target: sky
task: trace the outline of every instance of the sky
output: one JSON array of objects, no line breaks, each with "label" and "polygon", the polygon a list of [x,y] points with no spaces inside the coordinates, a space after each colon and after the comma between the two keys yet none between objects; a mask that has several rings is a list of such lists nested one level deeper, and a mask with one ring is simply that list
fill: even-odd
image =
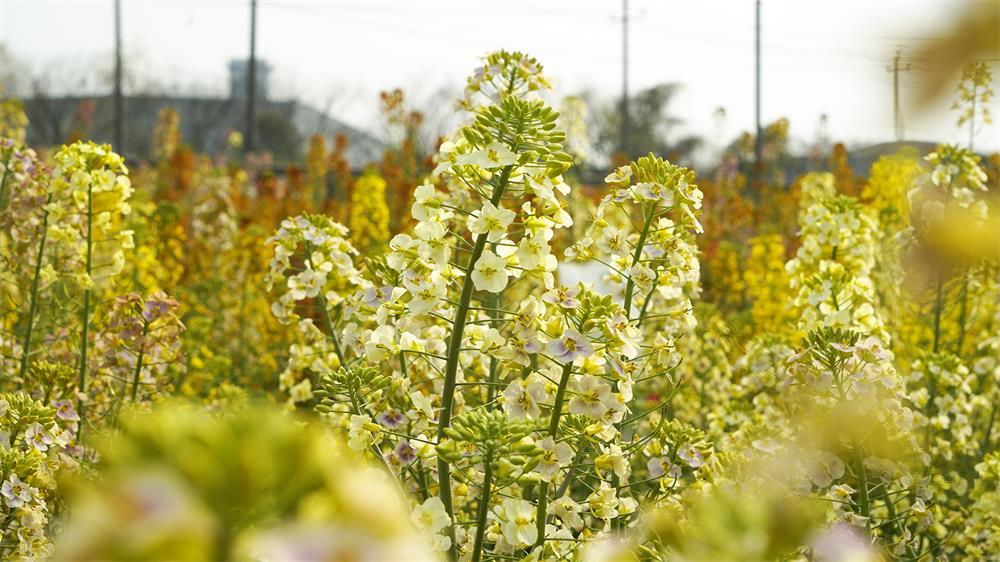
[{"label": "sky", "polygon": [[[458,92],[480,56],[494,49],[524,50],[538,58],[554,81],[556,97],[588,90],[607,97],[619,96],[622,88],[622,0],[259,0],[257,54],[274,66],[271,97],[297,97],[357,126],[375,127],[378,91],[401,87],[420,104],[444,87]],[[919,114],[909,102],[919,86],[921,63],[907,56],[909,45],[945,32],[960,0],[762,0],[762,112],[764,122],[789,117],[792,136],[807,143],[817,136],[821,114],[827,116],[826,132],[834,139],[854,145],[893,140],[892,74],[887,71],[898,48],[908,71],[899,74],[906,139],[965,142],[968,132],[956,128],[947,100]],[[718,143],[754,126],[754,0],[630,0],[629,73],[632,91],[666,82],[683,85],[670,109],[685,122],[685,129]],[[170,87],[188,87],[223,95],[227,89],[227,61],[248,56],[249,0],[123,0],[123,36],[126,69]],[[0,0],[0,43],[33,70],[61,69],[66,76],[108,69],[113,45],[113,9],[111,0]],[[1000,122],[977,132],[978,149],[1000,150]],[[719,106],[727,111],[724,123],[712,117]],[[434,110],[448,110],[439,100]],[[67,83],[67,91],[81,86]],[[998,81],[1000,69],[992,62]]]}]

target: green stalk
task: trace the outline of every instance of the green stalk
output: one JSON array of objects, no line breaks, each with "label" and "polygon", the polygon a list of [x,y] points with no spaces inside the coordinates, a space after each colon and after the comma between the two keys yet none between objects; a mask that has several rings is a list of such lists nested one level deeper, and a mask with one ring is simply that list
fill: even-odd
[{"label": "green stalk", "polygon": [[42,231],[34,270],[25,337],[22,347],[22,353],[20,365],[19,376],[22,382],[26,374],[30,359],[30,348],[31,350],[35,318],[37,309],[37,302],[40,280],[40,274],[42,266],[47,238],[47,228],[49,213],[46,209],[43,214],[43,219],[41,227]]},{"label": "green stalk", "polygon": [[76,440],[80,441],[85,423],[85,412],[83,408],[83,398],[86,388],[86,377],[88,365],[88,357],[90,318],[90,311],[93,279],[91,278],[92,268],[93,187],[92,183],[88,185],[87,207],[86,244],[85,266],[89,284],[85,290],[82,313],[81,352],[80,351],[78,388],[80,395],[77,402],[77,409],[80,419]]},{"label": "green stalk", "polygon": [[148,334],[149,326],[149,322],[144,322],[142,336],[140,342],[140,347],[137,359],[136,367],[134,371],[133,381],[131,389],[130,399],[134,404],[136,401],[139,381],[143,364],[146,344],[145,340]]},{"label": "green stalk", "polygon": [[[241,383],[245,380],[246,374],[246,367],[245,369],[246,360],[245,356],[246,342],[245,318],[246,312],[247,296],[248,290],[246,277],[244,276],[241,293],[239,310],[238,314],[239,322],[237,346],[237,353],[238,373]],[[229,369],[228,374],[229,381],[232,381],[233,372]]]},{"label": "green stalk", "polygon": [[943,309],[943,293],[944,277],[941,273],[938,278],[934,315],[934,327],[933,352],[936,353],[940,350],[941,321]]},{"label": "green stalk", "polygon": [[8,175],[9,168],[10,164],[10,159],[9,157],[5,163],[3,174],[0,178],[0,210],[4,210],[6,207],[6,186]]},{"label": "green stalk", "polygon": [[997,409],[995,403],[992,408],[986,429],[984,433],[984,438],[980,446],[980,457],[985,457],[990,449],[990,443],[993,429],[995,424]]},{"label": "green stalk", "polygon": [[[902,537],[901,528],[903,527],[897,519],[897,513],[889,492],[887,486],[882,486],[881,491],[881,495],[887,510],[888,517],[888,521],[883,523],[882,527],[890,526],[893,534],[892,537]],[[907,546],[907,554],[915,560],[918,558],[912,548]],[[885,543],[891,542],[883,539]]]},{"label": "green stalk", "polygon": [[345,359],[340,346],[339,341],[334,330],[333,323],[328,311],[327,302],[321,291],[317,298],[319,302],[323,319],[328,332],[328,335],[333,344],[335,352],[339,360],[341,366],[346,367]]},{"label": "green stalk", "polygon": [[[442,408],[438,424],[437,439],[440,443],[445,437],[445,431],[450,425],[453,410],[460,350],[472,296],[473,286],[470,273],[485,249],[488,239],[488,233],[483,233],[477,236],[473,250],[468,263],[468,269],[463,279],[462,289],[453,325],[453,329],[449,340],[442,397]],[[449,559],[457,560],[457,546],[455,537],[454,514],[449,463],[439,457],[438,461],[439,483],[439,496],[452,523],[449,527],[449,535],[452,544],[449,550]],[[514,165],[509,165],[503,168],[499,181],[492,194],[490,202],[494,205],[498,205],[507,185]]]},{"label": "green stalk", "polygon": [[587,443],[586,442],[582,435],[577,440],[577,451],[571,462],[571,465],[563,482],[556,491],[554,497],[557,499],[561,498],[569,489],[574,477],[574,474],[584,455]]},{"label": "green stalk", "polygon": [[856,453],[859,471],[859,506],[861,513],[866,519],[866,529],[870,530],[871,523],[870,518],[870,503],[867,473],[864,463],[864,457],[860,448],[857,448]]},{"label": "green stalk", "polygon": [[[317,297],[318,303],[320,305],[321,313],[329,337],[332,342],[341,367],[346,367],[345,358],[340,347],[329,312],[325,295],[321,288]],[[311,259],[312,249],[311,244],[307,242],[307,256],[306,261],[310,268],[315,268]]]},{"label": "green stalk", "polygon": [[482,549],[485,533],[487,516],[489,511],[489,505],[492,483],[492,450],[484,459],[484,479],[480,501],[477,512],[477,525],[472,558],[472,562],[480,562],[482,555]]},{"label": "green stalk", "polygon": [[963,284],[961,292],[960,310],[959,317],[959,332],[956,344],[955,355],[961,359],[966,332],[966,327],[968,316],[968,307],[969,303],[968,294],[970,281],[968,271],[963,276]]},{"label": "green stalk", "polygon": [[[490,357],[489,372],[487,390],[487,409],[492,410],[500,406],[495,403],[497,390],[498,360],[494,353]],[[492,328],[496,329],[498,325],[500,301],[500,294],[496,294],[491,297],[489,307],[488,314],[490,318],[490,324]]]},{"label": "green stalk", "polygon": [[656,283],[658,283],[658,278],[659,274],[658,271],[654,279],[654,285],[647,294],[640,309],[639,316],[637,320],[636,327],[641,328],[646,318],[648,307],[652,299],[653,294],[656,289]]},{"label": "green stalk", "polygon": [[[645,215],[644,225],[637,243],[630,269],[636,265],[641,258],[641,254],[644,246],[657,205],[653,203]],[[626,316],[631,316],[631,304],[635,287],[634,281],[630,274],[626,287],[623,306]]]},{"label": "green stalk", "polygon": [[[635,266],[640,260],[644,245],[657,209],[657,204],[654,202],[645,214],[644,219],[643,227],[637,243],[630,268]],[[630,275],[627,283],[623,307],[627,317],[631,319],[631,304],[635,287],[634,281]],[[648,296],[639,315],[637,325],[641,326],[646,314],[646,306],[650,300]],[[625,439],[629,422],[627,420],[619,426],[619,432],[622,438]],[[616,473],[612,479],[612,483],[617,487],[620,482]],[[621,521],[616,519],[613,526],[617,529],[621,529]],[[649,294],[652,295],[652,289]]]},{"label": "green stalk", "polygon": [[[566,390],[572,370],[572,362],[564,365],[552,409],[548,431],[549,435],[555,440],[558,436],[559,423]],[[549,483],[545,481],[540,481],[538,491],[536,519],[537,539],[536,546],[542,545],[545,540],[545,526],[547,514]]]},{"label": "green stalk", "polygon": [[[931,370],[927,370],[927,380],[928,398],[923,410],[925,420],[924,445],[925,449],[929,448],[931,437],[931,431],[932,427],[931,420],[931,411],[934,406],[934,402],[936,398],[936,378]],[[929,474],[931,468],[929,464],[925,467],[925,474]]]}]

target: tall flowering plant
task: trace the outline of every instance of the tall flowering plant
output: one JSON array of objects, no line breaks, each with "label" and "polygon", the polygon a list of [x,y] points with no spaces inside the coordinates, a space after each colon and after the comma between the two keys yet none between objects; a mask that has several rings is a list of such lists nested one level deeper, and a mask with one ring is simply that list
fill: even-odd
[{"label": "tall flowering plant", "polygon": [[289,392],[292,403],[305,401],[312,397],[313,382],[320,374],[330,372],[348,363],[341,341],[345,337],[342,324],[344,296],[367,284],[353,264],[357,252],[346,239],[348,229],[325,216],[308,214],[284,220],[272,238],[273,256],[265,282],[268,290],[279,294],[271,307],[272,314],[283,324],[293,326],[296,332],[296,343],[291,345],[289,362],[281,377],[281,390]]},{"label": "tall flowering plant", "polygon": [[[536,299],[521,302],[519,315],[504,309],[504,294],[514,291],[515,280],[552,290],[556,262],[549,245],[553,229],[568,226],[571,221],[561,197],[570,189],[560,178],[572,159],[560,149],[564,134],[556,128],[556,112],[528,95],[542,82],[538,62],[515,52],[492,55],[468,86],[465,104],[472,120],[442,146],[435,172],[446,192],[428,183],[416,190],[412,211],[415,237],[403,233],[391,240],[387,263],[397,275],[400,287],[391,289],[406,308],[391,302],[378,306],[379,323],[367,347],[369,361],[386,354],[399,357],[401,370],[406,363],[405,347],[420,349],[429,334],[447,332],[447,343],[436,363],[425,356],[431,368],[440,370],[441,377],[431,377],[422,364],[423,378],[431,378],[430,394],[442,397],[434,431],[437,448],[438,499],[450,522],[445,539],[453,555],[468,549],[478,559],[483,553],[489,515],[509,520],[516,510],[520,517],[532,507],[522,500],[508,500],[499,513],[491,514],[490,503],[495,487],[515,485],[517,473],[525,470],[514,465],[502,467],[505,449],[532,432],[529,424],[507,429],[504,423],[475,423],[475,410],[463,411],[465,405],[481,404],[488,410],[496,409],[502,374],[521,371],[541,341],[521,337],[512,342],[505,333],[517,319],[528,325],[516,331],[530,337],[533,322],[546,306]],[[464,497],[456,508],[451,469],[481,471],[481,499],[476,510],[475,533],[460,537],[455,516],[473,505]],[[500,550],[529,547],[541,540],[533,517],[526,524],[514,522],[498,541]],[[567,332],[563,343],[571,347],[560,358],[571,363],[586,345],[581,335]],[[472,465],[459,451],[483,439],[488,446],[497,431],[495,446],[487,447]],[[480,431],[457,432],[455,425],[476,428]],[[522,453],[535,454],[536,448],[522,444]],[[472,364],[461,365],[464,354]],[[473,383],[467,393],[462,386]]]},{"label": "tall flowering plant", "polygon": [[361,251],[378,250],[388,242],[390,217],[386,199],[386,181],[372,168],[366,171],[355,183],[351,191],[348,226],[349,226],[352,244]]},{"label": "tall flowering plant", "polygon": [[913,349],[906,379],[914,415],[915,432],[929,459],[923,472],[930,509],[928,519],[934,522],[919,543],[919,551],[935,556],[974,559],[989,541],[983,531],[991,519],[982,515],[983,486],[990,482],[990,453],[997,448],[995,400],[998,394],[996,363],[996,313],[999,294],[996,256],[977,248],[976,239],[983,231],[993,230],[987,197],[987,178],[976,155],[958,146],[941,146],[925,160],[932,166],[927,174],[917,179],[908,196],[913,206],[912,225],[899,235],[914,260],[911,267],[930,287],[930,313],[923,318],[913,313],[906,320],[921,328],[909,337]]},{"label": "tall flowering plant", "polygon": [[[23,104],[20,100],[11,98],[0,101],[0,137],[8,139],[20,143],[24,142],[28,121]],[[3,89],[0,85],[0,94]]]},{"label": "tall flowering plant", "polygon": [[[317,221],[307,216],[291,219],[276,237],[275,286],[288,287],[274,307],[277,315],[291,318],[292,303],[316,298],[328,329],[316,337],[332,349],[309,354],[337,370],[321,378],[311,393],[317,409],[346,431],[351,448],[370,451],[420,500],[413,517],[450,556],[477,560],[518,555],[548,558],[572,555],[579,543],[596,540],[631,524],[640,506],[676,494],[697,472],[712,449],[698,429],[665,419],[666,394],[652,406],[635,394],[669,392],[667,374],[676,367],[675,339],[693,327],[692,300],[698,296],[698,264],[694,242],[701,198],[691,172],[650,155],[618,170],[608,178],[610,191],[584,241],[569,252],[572,258],[610,263],[611,295],[585,285],[569,286],[558,284],[558,259],[550,244],[556,230],[572,226],[566,198],[571,189],[562,178],[573,160],[564,151],[556,113],[535,95],[548,85],[536,60],[517,52],[491,54],[469,83],[461,105],[469,114],[468,122],[442,144],[432,176],[414,192],[412,229],[393,237],[384,258],[368,257],[359,271],[348,266],[353,251],[341,243],[338,263],[350,271],[332,275],[293,248],[311,243],[309,235],[287,245],[289,225]],[[323,280],[338,279],[354,287],[331,292]],[[342,228],[332,222],[324,227],[342,237]],[[619,217],[614,232],[605,217]],[[595,472],[578,469],[592,463]]]},{"label": "tall flowering plant", "polygon": [[34,150],[6,138],[0,140],[0,218],[0,258],[4,267],[0,277],[0,297],[4,312],[0,314],[0,368],[10,371],[16,369],[21,378],[26,374],[36,325],[39,294],[42,285],[52,282],[55,272],[45,253],[48,230],[49,170],[42,164]]},{"label": "tall flowering plant", "polygon": [[[884,323],[876,308],[878,304],[872,277],[878,249],[876,242],[877,220],[852,197],[823,194],[803,199],[805,206],[800,213],[801,245],[795,257],[786,264],[790,279],[790,288],[796,294],[794,302],[800,312],[799,327],[804,333],[819,326],[858,329],[884,338]],[[832,185],[832,176],[821,173]]]},{"label": "tall flowering plant", "polygon": [[132,212],[129,202],[132,190],[123,158],[110,150],[110,146],[79,142],[61,148],[54,156],[55,165],[50,186],[50,197],[46,209],[48,216],[48,235],[63,275],[68,275],[83,294],[80,315],[80,332],[78,389],[79,395],[77,409],[83,411],[87,380],[91,366],[89,362],[90,332],[95,293],[124,268],[124,249],[133,247],[132,232],[122,228],[122,217]]},{"label": "tall flowering plant", "polygon": [[0,433],[5,437],[0,447],[0,526],[0,554],[6,559],[30,560],[45,558],[52,554],[50,538],[56,523],[55,516],[58,506],[58,497],[56,491],[56,472],[74,463],[68,454],[79,418],[68,400],[50,407],[20,392],[14,393],[0,393]]},{"label": "tall flowering plant", "polygon": [[138,293],[130,293],[116,298],[110,311],[109,318],[95,346],[95,350],[101,353],[100,371],[103,380],[95,381],[95,385],[108,387],[108,393],[117,397],[112,406],[118,407],[124,401],[137,403],[150,399],[158,389],[164,387],[167,372],[170,367],[179,363],[181,342],[180,337],[184,328],[178,316],[179,304],[160,290],[146,297]]}]

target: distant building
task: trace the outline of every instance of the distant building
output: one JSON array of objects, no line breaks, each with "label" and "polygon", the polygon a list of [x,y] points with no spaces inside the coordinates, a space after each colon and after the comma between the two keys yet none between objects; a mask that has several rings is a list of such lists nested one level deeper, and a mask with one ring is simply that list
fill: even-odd
[{"label": "distant building", "polygon": [[[231,99],[246,99],[248,93],[247,83],[249,79],[248,74],[250,66],[248,60],[244,59],[231,60],[228,66],[229,72],[229,90]],[[272,66],[265,61],[258,60],[256,64],[256,97],[263,100],[268,98],[268,88]]]},{"label": "distant building", "polygon": [[[124,147],[115,147],[124,153],[128,160],[148,160],[152,153],[152,135],[161,108],[172,108],[179,113],[183,142],[199,152],[215,154],[225,151],[230,130],[245,132],[248,61],[236,60],[229,63],[229,98],[138,95],[125,97]],[[257,143],[259,148],[273,153],[278,163],[303,160],[310,137],[317,133],[327,137],[330,147],[336,135],[345,135],[349,143],[346,156],[353,167],[358,168],[381,157],[384,145],[373,136],[327,115],[323,112],[295,100],[274,100],[269,98],[268,83],[272,67],[264,61],[257,61]],[[30,123],[27,133],[27,142],[38,147],[62,144],[75,135],[99,142],[111,142],[114,116],[112,95],[94,96],[79,95],[56,97],[37,96],[25,100],[25,107]]]}]

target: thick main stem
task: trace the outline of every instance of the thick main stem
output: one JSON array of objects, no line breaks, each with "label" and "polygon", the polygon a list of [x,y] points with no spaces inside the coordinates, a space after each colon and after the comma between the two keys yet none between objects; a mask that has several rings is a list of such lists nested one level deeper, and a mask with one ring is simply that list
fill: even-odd
[{"label": "thick main stem", "polygon": [[[496,409],[499,405],[495,403],[497,390],[498,360],[495,354],[491,354],[490,358],[488,382],[487,387],[487,399],[486,401],[487,409]],[[490,300],[488,314],[490,317],[490,326],[495,329],[498,327],[500,300],[500,293],[494,295]]]},{"label": "thick main stem", "polygon": [[[321,310],[321,315],[324,321],[324,324],[327,330],[327,334],[333,345],[341,367],[346,367],[345,358],[340,347],[339,340],[336,335],[334,325],[329,313],[327,302],[325,295],[321,289],[318,294],[317,300]],[[307,256],[306,261],[310,268],[315,268],[311,258],[312,250],[311,244],[307,243]]]},{"label": "thick main stem", "polygon": [[9,158],[4,165],[4,170],[2,176],[0,176],[0,212],[6,208],[6,187],[11,158]]},{"label": "thick main stem", "polygon": [[80,420],[77,436],[79,442],[85,425],[85,411],[83,407],[83,399],[85,395],[88,363],[90,312],[93,279],[91,278],[92,268],[93,186],[88,184],[87,200],[86,248],[85,263],[88,284],[84,294],[82,314],[81,348],[79,366],[78,389],[79,395],[77,405],[77,409]]},{"label": "thick main stem", "polygon": [[870,503],[867,473],[864,463],[864,455],[859,447],[856,451],[856,456],[858,465],[859,485],[859,507],[861,514],[866,520],[866,528],[870,528]]},{"label": "thick main stem", "polygon": [[482,557],[482,550],[486,527],[487,513],[488,515],[492,483],[492,452],[484,458],[484,478],[481,497],[477,512],[477,524],[472,557],[472,562],[479,562]]},{"label": "thick main stem", "polygon": [[944,278],[943,274],[939,274],[936,293],[935,309],[934,316],[933,352],[936,353],[940,350],[941,321],[943,309],[943,294]]},{"label": "thick main stem", "polygon": [[43,213],[41,229],[42,230],[34,269],[25,337],[22,346],[22,353],[19,372],[19,377],[23,382],[30,360],[30,353],[32,342],[37,305],[37,300],[40,282],[41,272],[47,238],[47,226],[49,213],[46,209]]},{"label": "thick main stem", "polygon": [[[892,533],[891,538],[901,537],[900,525],[894,503],[888,490],[887,486],[881,486],[881,495],[888,514],[888,520],[881,525],[891,527]],[[911,545],[906,547],[908,556],[915,560],[918,558]],[[886,540],[885,543],[891,543],[892,541]]]},{"label": "thick main stem", "polygon": [[339,343],[339,340],[336,335],[334,326],[328,310],[326,298],[321,292],[318,299],[321,309],[321,314],[328,332],[328,335],[334,347],[334,350],[342,367],[346,367],[345,357],[344,356]]},{"label": "thick main stem", "polygon": [[137,357],[136,366],[134,372],[130,396],[131,401],[134,403],[137,397],[139,383],[145,354],[146,342],[146,338],[148,334],[149,326],[149,322],[144,322],[142,334],[140,341],[140,348]]},{"label": "thick main stem", "polygon": [[[644,245],[651,225],[653,216],[657,207],[654,202],[645,215],[644,220],[643,228],[638,239],[630,269],[639,263]],[[635,284],[630,272],[626,287],[623,306],[626,316],[631,316],[631,304],[635,288]]]},{"label": "thick main stem", "polygon": [[959,331],[956,343],[955,355],[961,359],[966,332],[966,326],[968,318],[968,312],[969,300],[968,296],[970,281],[968,271],[963,274],[963,284],[961,292],[960,310],[958,326]]},{"label": "thick main stem", "polygon": [[[437,441],[441,442],[445,436],[445,431],[450,425],[454,403],[454,399],[461,346],[473,291],[473,283],[471,279],[471,272],[484,251],[488,240],[488,233],[478,234],[462,283],[462,289],[449,340],[442,397],[442,408],[438,424]],[[438,457],[439,496],[452,523],[449,527],[449,536],[452,542],[448,557],[452,560],[457,559],[457,548],[454,523],[454,512],[451,489],[450,468],[448,462]],[[513,166],[505,166],[491,196],[491,202],[494,206],[498,205],[507,185]]]},{"label": "thick main stem", "polygon": [[[631,269],[640,262],[644,246],[657,209],[657,205],[654,201],[644,215],[644,220],[642,230],[638,239],[630,268],[630,273],[625,292],[623,308],[627,317],[631,319],[631,304],[635,288],[635,284],[631,274]],[[649,301],[648,296],[638,319],[638,325],[641,325],[646,313],[645,306]],[[627,430],[628,421],[624,421],[619,428],[620,435],[624,438]],[[619,483],[617,474],[615,474],[612,480],[613,484],[617,487]],[[620,528],[620,521],[617,520],[613,523],[616,529]]]},{"label": "thick main stem", "polygon": [[[240,303],[238,315],[239,321],[237,348],[237,367],[241,383],[245,377],[245,366],[247,362],[245,355],[246,345],[246,320],[245,322],[248,289],[246,277],[244,279],[243,286],[241,292]],[[232,380],[233,370],[228,370],[230,381]]]},{"label": "thick main stem", "polygon": [[[548,433],[554,441],[558,436],[559,423],[561,416],[563,403],[565,399],[565,393],[572,370],[572,362],[564,365],[554,401],[548,429]],[[549,483],[543,480],[539,485],[538,491],[536,519],[537,540],[536,545],[542,545],[545,540],[545,527],[547,514]]]},{"label": "thick main stem", "polygon": [[984,458],[990,448],[991,437],[996,418],[997,410],[995,403],[991,409],[990,417],[985,430],[983,440],[980,446],[980,456]]}]

